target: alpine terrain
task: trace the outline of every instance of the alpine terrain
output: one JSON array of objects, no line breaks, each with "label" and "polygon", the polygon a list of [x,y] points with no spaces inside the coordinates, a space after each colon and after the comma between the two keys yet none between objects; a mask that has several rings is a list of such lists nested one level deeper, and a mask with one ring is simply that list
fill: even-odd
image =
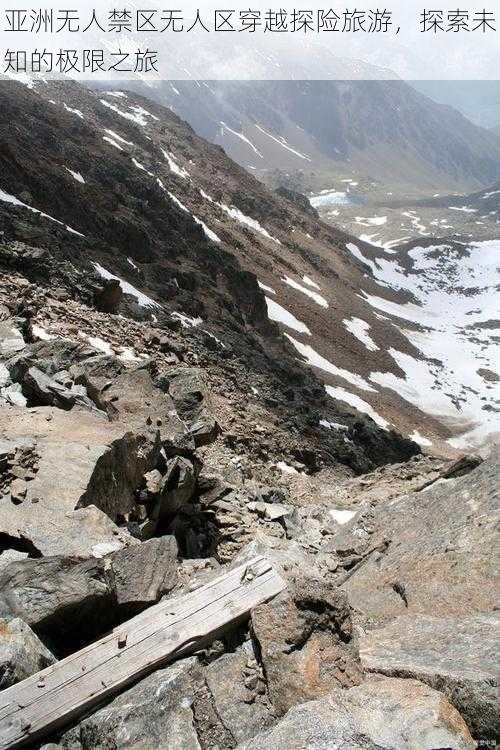
[{"label": "alpine terrain", "polygon": [[[313,110],[307,84],[290,83],[289,102],[304,90],[307,103],[293,114],[269,84],[275,108],[254,119],[251,132],[225,112],[216,128],[275,170],[292,170],[261,149],[275,141],[277,152],[299,152],[325,166],[326,188],[308,161],[308,186],[266,178],[200,135],[167,106],[129,90],[92,90],[73,82],[0,81],[0,748],[192,750],[413,749],[490,747],[499,735],[495,545],[498,510],[500,377],[498,328],[500,143],[446,108],[429,104],[428,119],[400,134],[407,183],[430,169],[426,185],[442,184],[442,196],[415,191],[412,207],[397,204],[398,166],[379,177],[395,188],[368,198],[369,180],[355,208],[332,194],[353,192],[355,177],[334,178],[318,113]],[[369,108],[370,94],[336,85],[336,95],[313,94],[342,118],[343,159],[361,164],[361,147],[349,102],[359,96]],[[200,119],[224,91],[224,106],[236,111],[259,84],[214,87],[199,83]],[[448,115],[455,146],[444,129],[425,158],[409,142],[427,138],[439,111]],[[384,83],[379,94],[395,108],[426,98],[397,85],[394,99]],[[467,232],[445,226],[450,214],[467,218]],[[370,147],[370,163],[380,165],[385,146]],[[278,114],[295,135],[279,130]],[[188,101],[187,88],[172,94]]]}]

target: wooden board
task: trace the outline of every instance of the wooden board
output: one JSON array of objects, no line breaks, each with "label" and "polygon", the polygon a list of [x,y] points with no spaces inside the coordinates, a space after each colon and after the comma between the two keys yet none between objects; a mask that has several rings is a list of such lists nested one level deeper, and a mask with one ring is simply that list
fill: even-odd
[{"label": "wooden board", "polygon": [[262,557],[257,557],[249,562],[225,573],[191,593],[154,605],[98,641],[0,693],[0,749],[20,748],[60,728],[106,698],[118,693],[126,686],[175,658],[193,651],[208,643],[229,625],[244,620],[256,606],[271,599],[286,587],[286,583],[273,569],[269,561]]}]

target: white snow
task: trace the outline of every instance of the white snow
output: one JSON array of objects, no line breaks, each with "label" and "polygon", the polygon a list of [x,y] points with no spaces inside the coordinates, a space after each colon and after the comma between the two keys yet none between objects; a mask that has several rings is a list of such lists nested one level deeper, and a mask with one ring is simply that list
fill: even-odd
[{"label": "white snow", "polygon": [[421,435],[416,428],[408,437],[422,447],[428,447],[433,445],[432,441],[425,437]]},{"label": "white snow", "polygon": [[373,340],[368,332],[371,327],[367,322],[359,318],[353,317],[350,320],[344,319],[343,324],[348,331],[365,345],[366,349],[370,351],[378,351],[380,348]]},{"label": "white snow", "polygon": [[281,323],[294,330],[300,333],[304,333],[308,335],[312,335],[309,329],[302,321],[299,320],[291,313],[275,301],[265,296],[268,313],[270,320]]},{"label": "white snow", "polygon": [[360,224],[366,226],[379,226],[383,225],[387,223],[387,216],[381,216],[379,217],[355,217],[355,221]]},{"label": "white snow", "polygon": [[352,199],[345,191],[327,190],[315,195],[310,196],[309,199],[310,204],[315,208],[326,208],[335,205],[348,205],[352,204]]},{"label": "white snow", "polygon": [[233,206],[230,207],[222,203],[217,203],[218,206],[233,219],[249,227],[253,230],[281,245],[280,241],[269,234],[269,232],[256,220],[243,214],[237,207]]},{"label": "white snow", "polygon": [[53,340],[57,338],[56,336],[47,332],[45,328],[37,324],[32,324],[32,332],[35,337],[41,340],[48,341]]},{"label": "white snow", "polygon": [[134,158],[132,158],[132,161],[135,167],[142,171],[143,171],[149,175],[149,176],[154,177],[154,174],[146,169],[146,167],[139,162]]},{"label": "white snow", "polygon": [[282,473],[291,474],[299,474],[298,470],[283,461],[281,461],[276,464],[276,466]]},{"label": "white snow", "polygon": [[294,149],[287,144],[286,139],[277,137],[274,136],[259,125],[255,123],[255,127],[261,132],[271,139],[283,148],[303,160],[311,161],[310,157]]},{"label": "white snow", "polygon": [[464,207],[460,207],[448,206],[449,210],[452,210],[467,213],[477,213],[477,209],[469,207],[463,206]]},{"label": "white snow", "polygon": [[168,164],[170,171],[185,180],[189,179],[190,177],[189,173],[177,163],[173,154],[172,153],[161,148],[162,153]]},{"label": "white snow", "polygon": [[276,294],[276,291],[271,287],[259,281],[258,280],[258,285],[260,289],[274,295]]},{"label": "white snow", "polygon": [[22,207],[27,209],[62,226],[69,232],[82,237],[86,236],[55,218],[29,205],[24,203],[14,196],[5,192],[0,187],[0,201],[6,202],[16,206]]},{"label": "white snow", "polygon": [[117,149],[121,151],[123,151],[123,148],[111,138],[107,136],[103,136],[103,140],[111,145]]},{"label": "white snow", "polygon": [[372,406],[358,396],[347,391],[343,388],[326,385],[325,389],[329,396],[337,400],[343,401],[361,412],[366,414],[372,418],[375,423],[383,429],[387,429],[389,423],[374,410]]},{"label": "white snow", "polygon": [[112,97],[117,98],[127,98],[127,96],[125,92],[121,91],[106,91],[105,94]]},{"label": "white snow", "polygon": [[343,510],[339,509],[330,509],[329,513],[332,517],[339,525],[343,525],[347,523],[356,516],[356,511]]},{"label": "white snow", "polygon": [[134,146],[133,142],[128,141],[114,131],[110,129],[106,129],[105,132],[109,134],[114,141],[117,141],[125,145]]},{"label": "white snow", "polygon": [[190,317],[182,313],[178,312],[173,312],[171,315],[172,318],[180,320],[183,327],[190,328],[199,326],[203,323],[203,319],[199,318],[200,317],[194,318]]},{"label": "white snow", "polygon": [[[189,211],[189,209],[173,194],[169,191],[166,191],[175,204],[182,210],[190,215],[195,222],[202,227],[203,230],[208,239],[212,240],[213,242],[220,243],[220,238],[200,219]],[[159,179],[158,180],[160,187],[165,190],[164,186]]]},{"label": "white snow", "polygon": [[65,166],[66,171],[71,174],[74,179],[78,182],[82,184],[85,184],[85,180],[79,172],[76,172]]},{"label": "white snow", "polygon": [[134,263],[130,257],[127,257],[127,261],[135,270],[139,270],[138,266]]},{"label": "white snow", "polygon": [[82,331],[78,331],[78,335],[88,341],[91,346],[107,355],[113,355],[114,351],[111,346],[108,342],[99,337],[94,337],[89,335]]},{"label": "white snow", "polygon": [[468,435],[458,447],[477,446],[488,436],[500,432],[500,420],[497,410],[500,397],[500,383],[485,380],[478,371],[484,369],[499,374],[500,348],[498,329],[494,321],[498,319],[498,285],[500,281],[500,241],[487,241],[471,245],[416,247],[406,253],[412,264],[408,271],[396,262],[382,264],[381,258],[371,265],[374,274],[396,288],[410,292],[416,301],[403,304],[364,293],[364,298],[376,309],[410,323],[409,328],[399,326],[402,333],[421,354],[419,359],[393,349],[388,350],[404,374],[403,378],[390,372],[371,373],[370,380],[394,391],[424,412],[435,415],[460,434],[450,440],[461,441],[461,436]]},{"label": "white snow", "polygon": [[333,430],[349,430],[348,426],[345,425],[340,423],[329,421],[330,420],[321,419],[319,422],[320,425],[328,429]]},{"label": "white snow", "polygon": [[312,299],[320,306],[326,308],[330,307],[327,300],[320,294],[308,288],[303,286],[299,283],[295,281],[287,276],[286,276],[281,280],[294,289],[299,291]]},{"label": "white snow", "polygon": [[314,288],[318,290],[319,292],[321,289],[321,287],[309,277],[305,275],[302,278],[303,282],[309,286]]},{"label": "white snow", "polygon": [[224,122],[220,120],[221,130],[221,136],[224,137],[224,131],[226,130],[236,137],[243,141],[245,143],[250,146],[254,153],[256,153],[258,157],[263,158],[263,156],[259,150],[255,146],[243,133],[240,133],[232,129]]},{"label": "white snow", "polygon": [[73,108],[69,107],[67,104],[63,103],[63,105],[64,109],[70,113],[74,114],[80,118],[81,119],[85,119],[83,114],[80,110]]},{"label": "white snow", "polygon": [[106,279],[113,279],[119,281],[121,287],[124,293],[132,295],[136,297],[139,306],[144,307],[149,307],[160,308],[161,305],[137,289],[128,282],[113,274],[104,268],[99,264],[94,262],[93,264],[100,276]]},{"label": "white snow", "polygon": [[123,111],[118,107],[103,99],[99,99],[100,103],[125,119],[131,121],[140,126],[144,127],[149,123],[146,119],[148,116],[158,121],[158,118],[140,107],[130,107],[130,111]]},{"label": "white snow", "polygon": [[338,367],[333,364],[317,352],[309,345],[305,345],[298,341],[288,334],[285,334],[292,344],[307,361],[310,366],[315,367],[343,379],[362,390],[376,392],[376,390],[371,386],[359,375]]}]

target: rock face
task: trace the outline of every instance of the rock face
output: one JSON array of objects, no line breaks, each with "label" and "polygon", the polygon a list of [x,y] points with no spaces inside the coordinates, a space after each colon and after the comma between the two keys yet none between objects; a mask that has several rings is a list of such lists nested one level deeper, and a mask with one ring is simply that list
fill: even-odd
[{"label": "rock face", "polygon": [[496,566],[491,551],[496,545],[496,519],[498,515],[498,478],[500,471],[500,452],[497,448],[491,458],[466,475],[450,481],[431,485],[427,490],[402,497],[375,511],[355,519],[333,538],[331,546],[347,555],[355,549],[359,563],[350,571],[343,587],[360,621],[366,625],[382,624],[401,614],[425,614],[447,617],[493,611],[496,599],[495,588]]},{"label": "rock face", "polygon": [[369,680],[362,685],[346,691],[336,690],[324,698],[292,708],[276,727],[238,746],[238,750],[303,750],[309,748],[316,750],[331,750],[335,748],[348,748],[354,750],[434,750],[441,747],[450,750],[473,750],[475,745],[464,722],[458,713],[441,694],[417,681],[381,678]]},{"label": "rock face", "polygon": [[196,658],[181,661],[168,668],[156,672],[128,690],[64,735],[59,746],[65,750],[108,750],[113,747],[131,750],[146,750],[153,747],[163,750],[200,750],[191,707],[194,701],[195,687],[199,679]]},{"label": "rock face", "polygon": [[496,614],[449,618],[439,618],[426,615],[401,616],[384,628],[363,634],[359,643],[361,663],[366,671],[401,677],[415,678],[442,692],[461,714],[475,737],[484,740],[494,740],[500,734],[498,693],[500,672],[495,666],[500,645],[499,619]]},{"label": "rock face", "polygon": [[158,539],[152,539],[141,544],[112,554],[111,563],[114,590],[121,617],[130,617],[145,608],[155,603],[165,594],[171,591],[176,585],[178,581],[177,566],[178,548],[174,536],[165,536]]},{"label": "rock face", "polygon": [[7,688],[54,663],[56,659],[26,623],[21,618],[8,619],[0,619],[0,690]]},{"label": "rock face", "polygon": [[0,616],[8,618],[20,618],[40,636],[57,641],[59,648],[66,649],[80,640],[90,641],[92,636],[103,631],[113,623],[116,615],[113,609],[113,592],[109,582],[104,560],[81,560],[77,558],[48,557],[37,560],[25,560],[11,563],[0,569]]},{"label": "rock face", "polygon": [[361,682],[364,677],[352,642],[352,626],[347,600],[343,594],[316,581],[302,578],[291,589],[267,604],[259,606],[252,614],[252,624],[254,635],[259,645],[262,663],[266,674],[270,697],[276,711],[281,715],[294,705],[326,694],[336,685],[346,688]]}]

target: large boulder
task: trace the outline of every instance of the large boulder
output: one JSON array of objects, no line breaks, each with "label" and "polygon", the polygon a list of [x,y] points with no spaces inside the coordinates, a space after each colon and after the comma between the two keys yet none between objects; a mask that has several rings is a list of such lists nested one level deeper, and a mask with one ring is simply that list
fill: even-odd
[{"label": "large boulder", "polygon": [[163,595],[168,593],[178,584],[178,549],[175,537],[171,536],[166,536],[150,540],[143,543],[115,553],[111,556],[111,569],[113,580],[113,586],[120,617],[128,618],[147,607],[158,602]]},{"label": "large boulder", "polygon": [[361,661],[366,671],[380,673],[390,676],[415,678],[444,693],[465,719],[473,735],[481,740],[493,740],[500,735],[499,686],[500,672],[496,666],[500,645],[499,618],[497,614],[449,618],[439,618],[427,615],[408,615],[399,617],[384,628],[365,633],[361,636],[359,645]]},{"label": "large boulder", "polygon": [[217,423],[211,412],[209,394],[202,372],[199,368],[191,367],[178,367],[169,370],[167,374],[160,379],[159,385],[171,396],[177,412],[187,427],[197,446],[208,444],[216,438],[219,428]]},{"label": "large boulder", "polygon": [[[131,541],[130,534],[111,523],[129,514],[136,501],[136,491],[142,486],[144,473],[153,468],[159,460],[161,447],[157,430],[146,428],[139,432],[129,432],[119,424],[112,424],[85,412],[78,412],[78,430],[72,413],[48,407],[33,409],[0,408],[0,440],[9,445],[11,451],[29,443],[36,457],[34,475],[26,478],[20,496],[17,482],[15,486],[18,495],[12,498],[11,483],[6,485],[7,492],[0,500],[0,532],[18,543],[28,542],[39,554],[91,554],[95,544],[113,544],[115,549]],[[76,532],[75,512],[81,525],[81,538]],[[97,510],[88,510],[91,505]]]},{"label": "large boulder", "polygon": [[56,662],[55,657],[36,635],[33,631],[22,619],[16,618],[12,619],[0,619],[0,690],[7,688]]},{"label": "large boulder", "polygon": [[63,735],[58,745],[49,745],[67,750],[109,750],[113,748],[123,750],[148,750],[153,747],[162,750],[201,750],[192,709],[196,690],[201,681],[196,659],[192,658],[180,661],[162,670],[158,670],[127,690]]},{"label": "large boulder", "polygon": [[426,614],[443,617],[461,617],[476,613],[494,611],[498,595],[495,583],[497,563],[492,552],[498,545],[497,522],[499,505],[498,480],[500,473],[500,448],[490,458],[467,475],[432,485],[426,490],[401,497],[366,514],[362,513],[330,539],[332,550],[345,556],[351,554],[350,567],[345,576],[343,586],[359,621],[367,627],[381,625],[402,614]]},{"label": "large boulder", "polygon": [[77,558],[49,557],[40,559],[13,562],[0,569],[0,616],[7,618],[20,618],[40,636],[57,645],[60,651],[72,648],[102,633],[114,622],[116,615],[113,605],[114,598],[105,560],[83,560]]},{"label": "large boulder", "polygon": [[350,750],[419,750],[473,750],[476,746],[462,718],[442,694],[417,681],[386,678],[369,679],[361,685],[347,690],[338,689],[323,698],[292,708],[275,727],[238,746],[238,750],[331,750],[343,748]]},{"label": "large boulder", "polygon": [[316,580],[300,577],[293,586],[268,603],[259,606],[252,612],[251,619],[253,632],[258,644],[267,680],[270,698],[277,713],[281,715],[294,705],[326,694],[336,685],[346,688],[360,683],[363,677],[353,640],[352,624],[345,594]]}]

